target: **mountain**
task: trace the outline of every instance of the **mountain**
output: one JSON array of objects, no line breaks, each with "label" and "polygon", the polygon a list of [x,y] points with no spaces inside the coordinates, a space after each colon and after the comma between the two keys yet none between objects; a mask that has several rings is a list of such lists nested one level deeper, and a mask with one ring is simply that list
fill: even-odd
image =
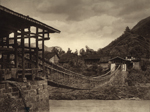
[{"label": "mountain", "polygon": [[[44,46],[44,50],[47,51],[52,52],[52,51],[54,48],[58,50],[58,51],[62,51],[63,49],[62,48],[58,46],[48,47],[45,45]],[[41,49],[42,48],[42,44],[40,44],[37,46]],[[32,43],[31,46],[34,47],[37,45],[34,43]]]},{"label": "mountain", "polygon": [[147,38],[150,38],[150,17],[148,17],[144,19],[137,23],[138,24],[134,26],[132,30],[132,32],[136,33],[137,34],[141,35]]},{"label": "mountain", "polygon": [[122,35],[113,41],[108,45],[102,49],[98,51],[98,54],[100,54],[104,56],[112,56],[110,57],[119,56],[123,57],[130,56],[137,57],[142,58],[140,57],[149,58],[150,54],[150,17],[147,18],[142,20],[135,25],[131,30],[127,27],[126,28]]}]

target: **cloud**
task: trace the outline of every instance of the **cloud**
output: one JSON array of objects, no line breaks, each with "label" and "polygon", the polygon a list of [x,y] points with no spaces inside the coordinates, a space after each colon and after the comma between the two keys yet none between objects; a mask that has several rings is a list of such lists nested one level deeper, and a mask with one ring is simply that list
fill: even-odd
[{"label": "cloud", "polygon": [[2,4],[3,4],[9,8],[16,11],[34,18],[51,26],[55,28],[60,30],[62,32],[59,34],[52,34],[51,36],[51,40],[46,42],[46,43],[49,47],[52,46],[56,46],[54,45],[60,46],[64,49],[67,50],[68,46],[72,49],[78,49],[85,47],[85,45],[87,45],[95,50],[96,50],[105,46],[114,39],[115,39],[121,35],[124,31],[127,25],[131,28],[140,20],[149,16],[150,5],[150,1],[148,0],[21,0],[23,1],[17,0],[9,0],[9,2],[5,0],[2,0]]},{"label": "cloud", "polygon": [[[59,29],[60,31],[61,29],[61,34],[54,36],[57,34],[54,34],[49,42],[51,44],[47,44],[48,46],[55,45],[59,46],[63,46],[63,49],[67,50],[69,47],[74,50],[76,49],[80,50],[79,49],[84,47],[87,45],[95,50],[96,50],[105,46],[110,42],[112,41],[114,37],[118,36],[119,32],[115,32],[115,29],[112,27],[119,21],[121,21],[120,18],[112,17],[114,16],[110,16],[103,14],[105,15],[98,16],[94,16],[90,18],[86,19],[82,21],[77,21],[69,23],[61,21],[56,21],[58,20],[52,21],[47,21],[49,20],[43,21],[43,22]],[[67,41],[67,45],[66,43]]]}]

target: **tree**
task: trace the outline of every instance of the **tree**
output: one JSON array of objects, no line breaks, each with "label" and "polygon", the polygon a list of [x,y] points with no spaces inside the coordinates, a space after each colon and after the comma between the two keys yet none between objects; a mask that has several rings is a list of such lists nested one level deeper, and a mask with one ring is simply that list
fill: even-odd
[{"label": "tree", "polygon": [[86,44],[85,48],[86,46],[86,54],[96,54],[96,50],[95,52],[92,48],[91,50]]},{"label": "tree", "polygon": [[67,53],[71,53],[72,51],[69,47]]},{"label": "tree", "polygon": [[59,53],[59,55],[61,55],[65,54],[65,51],[64,50],[60,50]]},{"label": "tree", "polygon": [[124,32],[124,33],[128,33],[131,32],[130,28],[127,26]]},{"label": "tree", "polygon": [[82,47],[82,49],[80,49],[80,54],[81,56],[85,56],[85,51]]},{"label": "tree", "polygon": [[58,54],[58,52],[59,52],[57,48],[54,47],[52,50],[52,52],[54,52]]},{"label": "tree", "polygon": [[75,50],[74,54],[78,55],[78,50],[76,48],[76,52]]}]

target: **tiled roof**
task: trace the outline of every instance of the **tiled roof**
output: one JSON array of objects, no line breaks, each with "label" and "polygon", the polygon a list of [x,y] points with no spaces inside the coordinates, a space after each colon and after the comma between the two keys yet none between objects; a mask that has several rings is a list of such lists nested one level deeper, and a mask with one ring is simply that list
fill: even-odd
[{"label": "tiled roof", "polygon": [[[49,31],[47,32],[56,33],[60,33],[60,31],[50,26],[46,25],[46,24],[32,18],[28,16],[26,16],[22,14],[16,12],[5,7],[0,5],[0,13],[1,11],[0,17],[0,21],[1,19],[6,22],[7,20],[8,24],[16,25],[14,26],[19,27],[18,25],[20,24],[21,25],[25,25],[23,26],[29,25],[31,25],[35,26],[33,25],[39,26],[37,27],[44,29]],[[27,24],[22,24],[25,23]]]}]

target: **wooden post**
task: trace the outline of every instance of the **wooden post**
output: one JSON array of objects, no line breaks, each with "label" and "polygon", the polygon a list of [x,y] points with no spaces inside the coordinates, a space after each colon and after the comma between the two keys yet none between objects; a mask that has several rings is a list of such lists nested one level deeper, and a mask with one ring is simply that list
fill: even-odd
[{"label": "wooden post", "polygon": [[14,42],[15,54],[15,68],[18,68],[18,59],[17,46],[18,45],[17,40],[17,31],[15,31],[14,34]]},{"label": "wooden post", "polygon": [[14,45],[15,51],[14,56],[15,54],[15,61],[14,59],[15,63],[15,67],[16,69],[11,72],[15,75],[13,75],[15,79],[17,79],[17,75],[16,72],[17,74],[18,62],[18,55],[17,51],[18,53],[17,48],[18,45],[17,40],[17,30],[15,30],[14,33]]},{"label": "wooden post", "polygon": [[2,81],[3,69],[0,69],[0,83]]},{"label": "wooden post", "polygon": [[44,58],[44,29],[43,29],[42,42],[42,66],[44,77],[45,75],[45,71]]},{"label": "wooden post", "polygon": [[[28,38],[29,50],[29,59],[32,60],[31,45],[31,39],[30,35],[31,31],[30,27],[28,27],[29,35],[28,33]],[[32,68],[32,64],[30,64],[30,68]]]},{"label": "wooden post", "polygon": [[[11,68],[12,67],[10,63],[10,55],[12,54],[7,54],[7,62],[10,64],[5,66],[7,69],[7,67]],[[9,35],[7,35],[6,40],[6,45],[8,49],[9,47]]]},{"label": "wooden post", "polygon": [[38,64],[38,27],[36,27],[36,67],[37,71],[36,69],[36,74],[37,76]]},{"label": "wooden post", "polygon": [[22,78],[23,82],[25,78],[25,58],[23,57],[25,57],[24,44],[24,29],[22,27],[21,32],[21,40],[22,54]]},{"label": "wooden post", "polygon": [[[4,54],[2,52],[2,62],[1,69],[5,68],[4,67]],[[2,36],[2,43],[4,43],[4,38]],[[4,44],[2,44],[2,48],[4,48]]]}]

